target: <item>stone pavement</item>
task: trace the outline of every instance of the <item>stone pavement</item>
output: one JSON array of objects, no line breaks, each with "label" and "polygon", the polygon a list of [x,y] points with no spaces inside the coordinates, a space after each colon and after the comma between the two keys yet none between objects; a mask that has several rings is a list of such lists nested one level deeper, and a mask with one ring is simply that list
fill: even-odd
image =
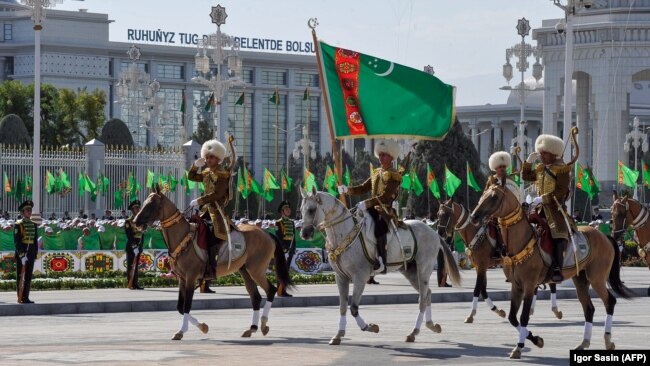
[{"label": "stone pavement", "polygon": [[[130,312],[175,311],[178,290],[174,288],[149,288],[142,291],[133,291],[125,289],[71,290],[53,291],[33,291],[30,297],[36,304],[23,305],[17,304],[15,292],[0,292],[0,316]],[[381,285],[366,285],[362,304],[416,304],[417,294],[399,272],[375,277]],[[330,306],[338,305],[338,293],[335,283],[326,285],[300,285],[294,292],[294,298],[276,298],[272,307],[297,307]],[[193,310],[212,309],[247,309],[251,307],[249,298],[243,285],[232,287],[213,287],[215,294],[201,294],[197,289],[194,299]],[[459,302],[471,302],[473,289],[476,279],[476,272],[472,270],[462,270],[463,287],[442,288],[432,287],[432,301],[436,303]],[[621,276],[626,285],[632,288],[637,296],[647,297],[650,283],[650,273],[647,268],[623,267]],[[495,269],[488,271],[488,293],[494,302],[502,302],[509,299],[510,284],[505,282],[502,270]],[[558,299],[576,299],[572,281],[566,281],[558,287]],[[540,291],[539,299],[548,299],[550,291]],[[434,271],[430,284],[436,283]],[[507,304],[499,305],[507,309]]]}]

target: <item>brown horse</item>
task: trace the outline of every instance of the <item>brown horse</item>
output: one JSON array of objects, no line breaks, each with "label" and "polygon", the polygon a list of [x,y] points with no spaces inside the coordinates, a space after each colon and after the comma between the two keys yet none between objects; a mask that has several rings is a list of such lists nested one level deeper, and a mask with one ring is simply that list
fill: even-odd
[{"label": "brown horse", "polygon": [[[469,220],[469,212],[461,205],[450,200],[440,204],[437,216],[438,220],[438,232],[441,237],[451,238],[457,230],[466,247],[466,253],[470,258],[477,272],[477,277],[473,295],[472,308],[470,315],[465,319],[465,323],[473,323],[477,310],[479,295],[483,297],[486,304],[491,310],[502,318],[505,318],[506,312],[495,305],[487,292],[487,269],[502,264],[501,258],[494,258],[492,254],[495,246],[494,240],[489,238],[486,225],[476,225]],[[552,283],[549,285],[551,292],[551,310],[558,319],[562,319],[563,314],[557,306],[556,289],[556,284]],[[531,306],[530,315],[533,315],[538,289],[536,287]]]},{"label": "brown horse", "polygon": [[[527,328],[530,315],[529,312],[535,288],[540,284],[549,281],[549,267],[543,260],[537,240],[537,234],[525,215],[517,198],[506,188],[494,185],[485,191],[470,217],[474,223],[490,216],[498,217],[507,253],[504,264],[511,280],[511,306],[508,318],[511,324],[519,329],[519,339],[517,345],[510,354],[510,358],[520,358],[525,340],[529,340],[541,348],[544,343],[541,337],[533,335]],[[620,280],[619,250],[613,239],[590,227],[582,227],[578,229],[587,239],[592,253],[579,263],[579,271],[575,265],[563,268],[563,276],[572,278],[584,313],[585,323],[583,340],[577,349],[584,349],[590,347],[594,309],[588,290],[590,285],[601,299],[606,307],[605,332],[604,338],[606,348],[611,351],[615,346],[611,339],[611,330],[616,298],[607,288],[607,282],[617,295],[627,298],[631,297],[631,292]],[[523,299],[523,307],[519,322],[516,317]]]},{"label": "brown horse", "polygon": [[[200,323],[190,313],[195,286],[198,279],[202,278],[207,260],[207,254],[197,246],[195,236],[190,228],[190,224],[166,196],[156,189],[144,202],[140,211],[135,218],[136,225],[151,224],[156,220],[160,220],[164,239],[170,255],[173,270],[179,280],[179,291],[177,309],[183,316],[182,328],[173,336],[172,340],[181,340],[188,327],[188,322],[198,327],[203,333],[207,333],[209,327],[204,323]],[[265,276],[271,260],[275,256],[275,271],[279,284],[287,288],[293,287],[285,257],[280,245],[274,237],[254,225],[239,225],[238,228],[245,240],[246,247],[242,255],[230,261],[228,249],[221,251],[217,275],[222,276],[238,271],[244,280],[246,289],[250,296],[253,308],[253,323],[241,336],[248,337],[258,329],[259,313],[261,296],[257,288],[258,284],[266,292],[266,302],[264,306],[261,321],[261,329],[263,336],[269,332],[268,317],[277,289]],[[220,263],[225,259],[227,263]]]},{"label": "brown horse", "polygon": [[[631,226],[635,231],[638,241],[638,255],[645,260],[650,269],[650,211],[643,206],[638,200],[630,199],[626,196],[619,197],[615,195],[611,209],[612,217],[612,236],[617,242],[622,239],[626,230]],[[650,296],[650,286],[648,289],[648,296]]]}]

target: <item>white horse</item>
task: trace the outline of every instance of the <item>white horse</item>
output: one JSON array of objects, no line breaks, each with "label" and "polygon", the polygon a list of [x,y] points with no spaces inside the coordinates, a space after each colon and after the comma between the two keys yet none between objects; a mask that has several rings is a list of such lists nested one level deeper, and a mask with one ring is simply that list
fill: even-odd
[{"label": "white horse", "polygon": [[[340,306],[339,332],[330,340],[329,345],[339,345],[345,334],[347,320],[346,316],[350,281],[354,285],[350,311],[361,331],[379,333],[379,326],[371,323],[367,324],[359,313],[359,307],[366,282],[372,274],[377,251],[374,237],[370,226],[357,221],[340,200],[327,193],[312,191],[308,193],[301,189],[302,200],[301,209],[303,224],[301,235],[305,240],[312,237],[316,229],[324,230],[326,235],[328,255],[331,264],[335,271],[335,277],[339,292]],[[449,248],[441,243],[440,238],[436,232],[425,224],[416,220],[408,220],[406,229],[400,229],[400,243],[389,235],[387,271],[399,270],[419,293],[419,312],[414,329],[406,338],[406,342],[414,342],[426,316],[426,327],[437,333],[441,333],[441,326],[432,321],[430,279],[439,249],[443,250],[446,267],[453,283],[460,286],[460,275],[458,267]]]}]

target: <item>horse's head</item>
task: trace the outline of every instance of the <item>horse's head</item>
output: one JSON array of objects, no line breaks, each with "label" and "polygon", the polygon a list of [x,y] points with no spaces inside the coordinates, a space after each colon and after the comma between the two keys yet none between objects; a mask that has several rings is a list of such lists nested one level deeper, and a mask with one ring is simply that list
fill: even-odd
[{"label": "horse's head", "polygon": [[153,192],[149,194],[143,203],[140,210],[134,219],[134,223],[139,226],[144,224],[151,225],[154,221],[162,219],[163,210],[165,201],[169,201],[168,200],[161,191],[159,186],[157,184]]},{"label": "horse's head", "polygon": [[453,235],[454,228],[456,224],[456,219],[454,213],[454,202],[450,199],[440,204],[439,209],[437,213],[438,223],[437,230],[440,237],[447,238]]},{"label": "horse's head", "polygon": [[475,208],[470,215],[471,222],[478,222],[490,216],[498,217],[502,217],[506,216],[518,208],[519,204],[517,198],[509,189],[499,185],[493,185],[484,192]]},{"label": "horse's head", "polygon": [[627,195],[620,197],[615,197],[615,198],[611,207],[611,230],[612,236],[614,240],[618,241],[622,239],[626,230],[627,226],[629,226],[632,220],[628,220],[628,216],[630,209]]},{"label": "horse's head", "polygon": [[325,220],[326,212],[331,211],[334,207],[334,199],[328,201],[327,198],[332,196],[317,192],[315,188],[310,191],[306,191],[301,188],[302,203],[300,207],[303,224],[301,232],[301,238],[308,240],[312,238],[317,227]]}]

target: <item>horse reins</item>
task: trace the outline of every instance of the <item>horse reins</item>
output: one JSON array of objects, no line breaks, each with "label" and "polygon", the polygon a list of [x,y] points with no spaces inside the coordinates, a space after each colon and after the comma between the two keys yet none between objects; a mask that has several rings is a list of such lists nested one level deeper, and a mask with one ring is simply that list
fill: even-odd
[{"label": "horse reins", "polygon": [[[169,249],[169,241],[167,238],[166,230],[179,223],[184,217],[178,209],[169,217],[161,220],[160,225],[162,229],[164,239],[167,245]],[[175,263],[178,256],[184,252],[188,245],[191,241],[193,237],[194,232],[190,225],[190,230],[187,235],[183,238],[177,247],[175,248],[173,252],[169,254],[172,263]]]}]

